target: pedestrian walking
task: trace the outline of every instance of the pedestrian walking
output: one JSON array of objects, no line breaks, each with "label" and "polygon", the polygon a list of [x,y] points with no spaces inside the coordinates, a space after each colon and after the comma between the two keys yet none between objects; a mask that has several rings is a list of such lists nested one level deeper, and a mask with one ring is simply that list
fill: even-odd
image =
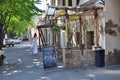
[{"label": "pedestrian walking", "polygon": [[38,52],[37,39],[37,34],[35,32],[34,35],[32,39],[32,50],[33,54],[37,54]]}]

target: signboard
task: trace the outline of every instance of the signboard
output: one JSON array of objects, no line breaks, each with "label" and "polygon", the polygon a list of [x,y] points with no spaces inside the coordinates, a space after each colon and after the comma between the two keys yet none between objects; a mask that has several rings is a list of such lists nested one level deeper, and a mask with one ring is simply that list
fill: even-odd
[{"label": "signboard", "polygon": [[56,53],[55,46],[51,46],[47,47],[43,47],[42,49],[43,57],[43,62],[45,70],[47,68],[52,68],[57,67]]}]

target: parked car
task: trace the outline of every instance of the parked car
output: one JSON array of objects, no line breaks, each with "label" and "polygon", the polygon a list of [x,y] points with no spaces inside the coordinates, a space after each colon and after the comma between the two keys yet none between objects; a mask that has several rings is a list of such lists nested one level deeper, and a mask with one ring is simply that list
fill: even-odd
[{"label": "parked car", "polygon": [[28,41],[29,40],[25,35],[23,38],[23,41]]},{"label": "parked car", "polygon": [[13,38],[14,43],[16,44],[20,44],[21,42],[22,41],[18,38]]},{"label": "parked car", "polygon": [[3,39],[3,45],[6,46],[10,46],[8,47],[12,46],[13,48],[14,45],[14,41],[10,38],[6,38],[8,39]]}]

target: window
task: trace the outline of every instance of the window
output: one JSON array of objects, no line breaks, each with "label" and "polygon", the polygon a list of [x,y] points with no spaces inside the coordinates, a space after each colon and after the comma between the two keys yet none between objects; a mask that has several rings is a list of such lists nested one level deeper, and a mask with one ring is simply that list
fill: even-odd
[{"label": "window", "polygon": [[94,31],[87,31],[87,49],[92,49],[92,47],[94,44]]},{"label": "window", "polygon": [[76,0],[76,5],[79,5],[79,1],[81,0]]},{"label": "window", "polygon": [[72,6],[72,0],[68,0],[68,5],[71,6]]},{"label": "window", "polygon": [[63,0],[63,1],[62,5],[65,6],[65,0]]}]

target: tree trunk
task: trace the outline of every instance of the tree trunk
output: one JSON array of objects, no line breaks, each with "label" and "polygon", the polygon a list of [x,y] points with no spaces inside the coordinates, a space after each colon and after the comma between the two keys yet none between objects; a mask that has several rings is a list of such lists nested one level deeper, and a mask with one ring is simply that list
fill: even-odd
[{"label": "tree trunk", "polygon": [[3,27],[3,25],[4,24],[0,23],[0,50],[2,50],[3,40],[3,29],[2,31]]},{"label": "tree trunk", "polygon": [[3,44],[3,39],[5,35],[6,31],[6,25],[4,24],[0,23],[0,50],[2,50]]}]

